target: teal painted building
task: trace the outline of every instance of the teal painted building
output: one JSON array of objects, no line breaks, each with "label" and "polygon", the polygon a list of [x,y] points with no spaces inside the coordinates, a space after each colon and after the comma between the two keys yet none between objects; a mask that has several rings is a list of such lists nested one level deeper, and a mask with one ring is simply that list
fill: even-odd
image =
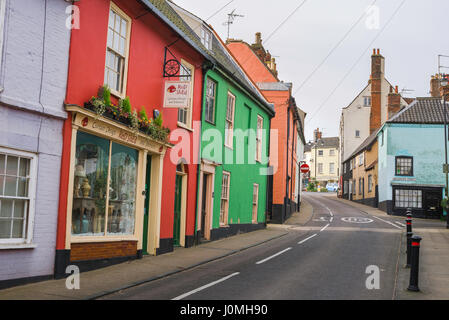
[{"label": "teal painted building", "polygon": [[404,215],[408,207],[412,209],[413,216],[429,218],[439,218],[443,212],[441,205],[446,183],[443,167],[445,161],[444,150],[444,116],[442,104],[440,98],[417,98],[414,102],[387,121],[377,134],[379,150],[378,158],[379,192],[379,208],[387,213],[397,215]]}]

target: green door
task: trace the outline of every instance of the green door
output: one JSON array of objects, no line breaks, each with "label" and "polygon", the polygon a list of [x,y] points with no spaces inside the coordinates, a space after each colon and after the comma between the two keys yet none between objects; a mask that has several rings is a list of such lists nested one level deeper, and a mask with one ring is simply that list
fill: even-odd
[{"label": "green door", "polygon": [[182,186],[182,176],[180,175],[176,175],[175,196],[174,217],[173,238],[174,247],[175,246],[180,246],[180,237],[181,215],[181,208]]},{"label": "green door", "polygon": [[148,234],[149,212],[149,207],[150,191],[151,169],[151,161],[152,159],[150,155],[147,158],[146,178],[145,187],[145,194],[144,215],[143,236],[142,252],[144,255],[148,255]]}]

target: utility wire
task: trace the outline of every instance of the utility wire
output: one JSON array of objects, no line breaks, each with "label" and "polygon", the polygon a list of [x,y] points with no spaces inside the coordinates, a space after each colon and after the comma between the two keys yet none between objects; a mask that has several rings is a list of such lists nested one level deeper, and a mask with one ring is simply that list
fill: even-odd
[{"label": "utility wire", "polygon": [[[356,21],[341,39],[331,50],[328,54],[323,60],[307,77],[296,90],[293,95],[297,94],[310,79],[324,64],[333,53],[343,42],[349,35],[353,30],[362,20],[366,15],[366,14],[365,10],[363,13]],[[371,7],[375,5],[378,0],[374,0],[370,6]]]},{"label": "utility wire", "polygon": [[271,37],[289,20],[303,5],[307,2],[307,0],[303,0],[303,2],[297,7],[293,10],[293,12],[288,15],[275,29],[265,40],[264,43],[266,44]]},{"label": "utility wire", "polygon": [[404,4],[406,0],[403,0],[401,3],[389,19],[384,26],[370,43],[360,56],[341,80],[340,81],[334,89],[327,97],[312,116],[308,119],[307,123],[311,123],[310,122],[319,112],[323,107],[329,100],[342,84],[346,79],[361,60],[365,55],[366,52],[370,49],[372,45],[379,37],[390,23]]}]

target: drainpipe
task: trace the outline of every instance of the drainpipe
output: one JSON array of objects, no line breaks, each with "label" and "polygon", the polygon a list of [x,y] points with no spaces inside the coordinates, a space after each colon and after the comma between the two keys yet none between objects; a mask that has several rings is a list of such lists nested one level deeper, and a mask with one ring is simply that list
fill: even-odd
[{"label": "drainpipe", "polygon": [[286,185],[285,190],[284,205],[282,221],[280,222],[284,223],[284,218],[286,217],[287,209],[288,188],[288,182],[289,184],[288,177],[288,151],[289,143],[290,123],[290,115],[289,111],[290,107],[290,97],[289,99],[287,109],[287,127],[286,148],[287,153],[286,158]]}]

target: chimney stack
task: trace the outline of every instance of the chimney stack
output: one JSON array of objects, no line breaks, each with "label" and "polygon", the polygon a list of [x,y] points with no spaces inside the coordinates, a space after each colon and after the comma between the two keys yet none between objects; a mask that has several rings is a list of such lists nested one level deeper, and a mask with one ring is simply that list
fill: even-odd
[{"label": "chimney stack", "polygon": [[401,110],[401,96],[398,91],[398,87],[397,85],[393,91],[393,87],[390,87],[390,92],[388,96],[388,120],[390,119]]},{"label": "chimney stack", "polygon": [[315,144],[318,140],[322,139],[322,131],[321,133],[318,127],[315,131],[314,129],[314,140]]},{"label": "chimney stack", "polygon": [[431,77],[430,86],[430,91],[431,97],[436,97],[434,98],[441,97],[440,88],[440,77],[437,73],[436,75]]},{"label": "chimney stack", "polygon": [[384,78],[385,65],[385,61],[384,57],[380,53],[380,49],[373,49],[372,61],[371,68],[371,95],[372,101],[370,117],[370,134],[377,130],[382,124],[382,116],[381,112],[382,100],[382,81]]},{"label": "chimney stack", "polygon": [[262,46],[261,32],[257,32],[255,35],[255,44],[260,46],[261,44]]},{"label": "chimney stack", "polygon": [[440,87],[440,97],[446,97],[446,102],[449,103],[449,84],[448,86]]}]

